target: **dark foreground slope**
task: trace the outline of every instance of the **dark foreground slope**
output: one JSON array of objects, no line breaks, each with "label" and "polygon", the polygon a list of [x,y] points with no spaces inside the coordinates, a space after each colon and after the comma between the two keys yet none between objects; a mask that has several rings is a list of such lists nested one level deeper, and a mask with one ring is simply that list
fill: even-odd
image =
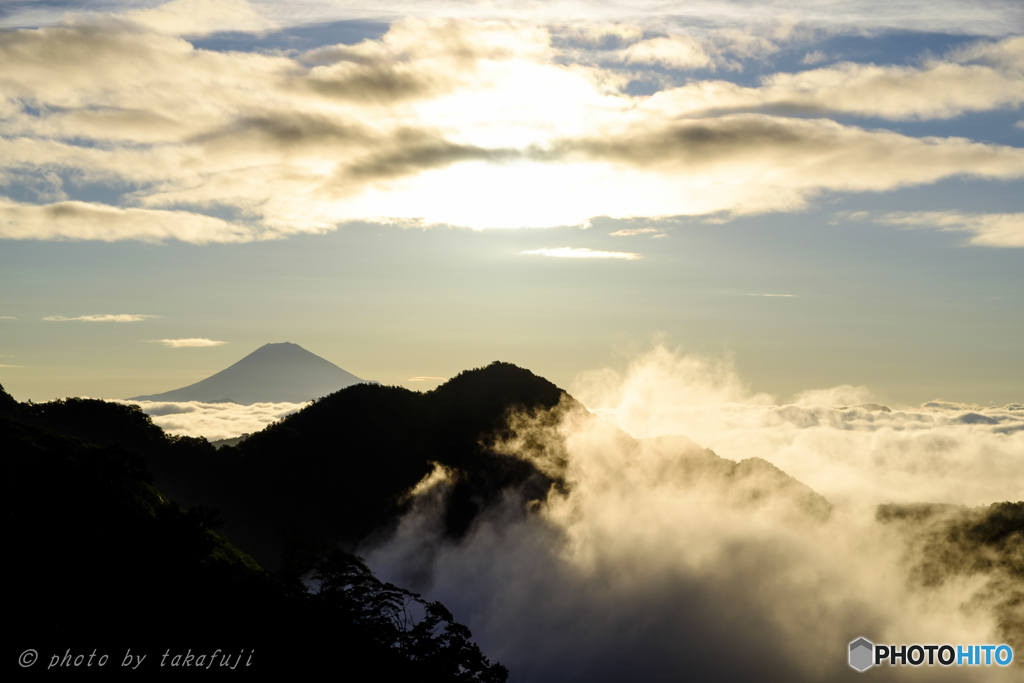
[{"label": "dark foreground slope", "polygon": [[246,405],[263,402],[305,402],[364,381],[339,367],[293,343],[268,343],[226,369],[196,383],[179,389],[157,394],[135,397],[131,400],[220,402],[227,401]]},{"label": "dark foreground slope", "polygon": [[[15,628],[5,641],[5,667],[20,675],[44,675],[48,668],[87,668],[86,662],[103,675],[129,670],[150,680],[157,671],[187,662],[190,669],[212,666],[221,672],[233,667],[232,675],[288,675],[343,674],[371,670],[387,679],[504,681],[507,672],[499,665],[491,665],[470,640],[470,634],[438,603],[429,603],[402,589],[379,582],[358,558],[339,551],[318,556],[299,571],[311,570],[320,590],[311,593],[294,573],[270,574],[213,530],[220,524],[216,514],[200,507],[185,511],[155,488],[140,458],[117,445],[98,445],[58,434],[33,424],[37,406],[16,404],[0,387],[0,431],[7,529],[5,618]],[[396,619],[418,603],[418,623],[412,624]],[[76,403],[62,402],[54,413],[74,413]],[[114,413],[131,429],[134,413]],[[174,439],[163,446],[173,452]]]}]

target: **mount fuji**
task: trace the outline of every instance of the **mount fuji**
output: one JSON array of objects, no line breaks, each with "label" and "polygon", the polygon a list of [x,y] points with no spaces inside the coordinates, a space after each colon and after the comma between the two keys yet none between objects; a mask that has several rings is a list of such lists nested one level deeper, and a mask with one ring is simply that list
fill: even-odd
[{"label": "mount fuji", "polygon": [[304,402],[327,395],[363,380],[294,343],[267,343],[229,367],[203,380],[185,387],[157,394],[132,397],[128,400],[169,401],[232,402],[246,405],[265,402]]}]

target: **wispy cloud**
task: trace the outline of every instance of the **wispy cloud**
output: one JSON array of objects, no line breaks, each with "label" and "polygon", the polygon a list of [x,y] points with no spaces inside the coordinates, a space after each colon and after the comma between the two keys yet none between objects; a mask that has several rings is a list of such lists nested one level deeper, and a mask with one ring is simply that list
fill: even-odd
[{"label": "wispy cloud", "polygon": [[633,229],[621,229],[611,233],[610,236],[615,236],[619,237],[628,236],[632,236],[650,234],[654,237],[662,237],[666,235],[658,229],[654,228],[637,228]]},{"label": "wispy cloud", "polygon": [[790,298],[795,295],[789,294],[762,293],[752,293],[747,296],[764,297],[781,297]]},{"label": "wispy cloud", "polygon": [[168,347],[174,348],[193,347],[212,347],[226,344],[228,342],[208,339],[206,338],[183,338],[181,339],[170,339],[148,340],[155,343],[161,343]]},{"label": "wispy cloud", "polygon": [[520,252],[525,255],[536,255],[560,258],[589,259],[610,259],[635,260],[642,258],[639,254],[628,252],[621,252],[599,251],[586,248],[579,248],[564,247],[560,248],[541,249]]},{"label": "wispy cloud", "polygon": [[35,239],[112,241],[130,239],[151,242],[158,242],[171,238],[194,243],[223,242],[242,242],[256,239],[261,231],[236,225],[220,219],[192,212],[133,208],[121,208],[102,204],[78,201],[67,201],[51,204],[36,205],[14,202],[0,196],[0,239]]},{"label": "wispy cloud", "polygon": [[16,320],[17,318],[13,316],[0,316],[0,319],[9,320]]},{"label": "wispy cloud", "polygon": [[970,244],[981,246],[998,247],[1024,247],[1024,213],[964,213],[953,211],[923,211],[919,212],[894,212],[875,217],[874,222],[907,227],[971,233]]},{"label": "wispy cloud", "polygon": [[427,376],[417,376],[415,377],[411,377],[406,381],[415,382],[423,382],[444,381],[449,379],[445,377]]},{"label": "wispy cloud", "polygon": [[828,58],[826,54],[819,50],[808,52],[801,61],[804,64],[811,65],[820,63],[827,60]]},{"label": "wispy cloud", "polygon": [[160,317],[155,315],[135,314],[94,314],[74,317],[54,316],[48,316],[43,318],[44,321],[56,321],[60,322],[73,321],[96,322],[114,322],[118,323],[129,322],[136,322],[146,319]]},{"label": "wispy cloud", "polygon": [[696,69],[712,65],[712,59],[699,41],[693,38],[684,36],[669,36],[655,38],[639,42],[632,45],[624,51],[623,60],[627,63],[657,64],[672,69]]},{"label": "wispy cloud", "polygon": [[124,18],[130,21],[153,31],[170,35],[203,35],[218,31],[234,31],[257,32],[275,28],[277,24],[265,18],[248,0],[173,0],[155,7],[129,11],[124,14]]}]

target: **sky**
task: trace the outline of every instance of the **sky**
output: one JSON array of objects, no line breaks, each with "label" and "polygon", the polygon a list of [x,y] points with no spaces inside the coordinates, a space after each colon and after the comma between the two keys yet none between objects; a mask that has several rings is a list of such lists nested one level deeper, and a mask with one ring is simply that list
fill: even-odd
[{"label": "sky", "polygon": [[1024,398],[1024,7],[1018,2],[584,2],[301,2],[182,0],[159,2],[12,1],[0,5],[0,383],[19,400],[82,396],[121,398],[165,391],[199,381],[269,342],[294,342],[365,379],[426,390],[465,369],[500,360],[523,366],[571,391],[583,392],[594,372],[624,372],[634,360],[660,348],[732,367],[747,391],[781,404],[809,390],[851,385],[864,400],[913,407],[935,399],[998,407]]}]

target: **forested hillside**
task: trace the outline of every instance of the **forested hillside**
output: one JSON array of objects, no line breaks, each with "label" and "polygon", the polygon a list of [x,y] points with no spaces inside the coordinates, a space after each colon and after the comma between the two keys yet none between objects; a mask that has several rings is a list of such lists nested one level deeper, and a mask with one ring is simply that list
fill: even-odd
[{"label": "forested hillside", "polygon": [[[153,460],[200,457],[216,452],[202,440],[168,438],[133,407],[74,399],[42,405],[18,404],[0,388],[0,431],[10,543],[8,580],[12,590],[7,617],[18,629],[8,644],[13,653],[35,649],[44,660],[26,672],[40,675],[54,654],[99,652],[116,660],[110,668],[119,668],[127,649],[149,658],[148,672],[162,652],[204,654],[206,660],[219,649],[217,667],[229,652],[228,667],[248,662],[252,672],[302,673],[371,667],[380,674],[426,680],[505,681],[506,669],[487,660],[470,640],[471,635],[443,606],[376,579],[359,558],[343,551],[311,546],[294,555],[286,571],[268,572],[215,531],[223,522],[215,512],[201,506],[184,509],[157,489],[142,457],[119,443],[123,442]],[[39,425],[58,427],[65,435]]]}]

